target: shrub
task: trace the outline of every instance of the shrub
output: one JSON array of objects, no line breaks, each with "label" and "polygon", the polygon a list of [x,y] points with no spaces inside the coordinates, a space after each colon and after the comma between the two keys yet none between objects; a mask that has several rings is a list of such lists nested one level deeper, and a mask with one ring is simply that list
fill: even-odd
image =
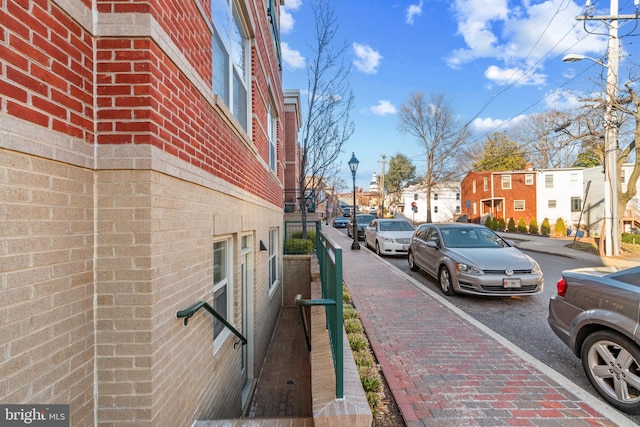
[{"label": "shrub", "polygon": [[492,229],[492,223],[493,225],[492,218],[489,216],[487,216],[487,217],[484,224],[486,227]]},{"label": "shrub", "polygon": [[535,218],[532,218],[529,225],[529,233],[532,234],[538,234],[539,232],[537,221]]},{"label": "shrub", "polygon": [[368,341],[366,337],[363,333],[354,333],[352,334],[348,334],[348,340],[352,351],[358,351],[368,347]]},{"label": "shrub", "polygon": [[342,292],[342,296],[343,302],[349,303],[351,300],[351,298],[348,290],[346,286],[345,287],[343,283]]},{"label": "shrub", "polygon": [[631,244],[635,244],[640,245],[640,236],[639,234],[629,233],[623,233],[621,239],[622,242]]},{"label": "shrub", "polygon": [[542,235],[547,236],[550,234],[550,226],[549,219],[545,217],[541,225],[540,231]]},{"label": "shrub", "polygon": [[498,219],[494,217],[493,217],[491,226],[492,230],[498,230]]},{"label": "shrub", "polygon": [[554,226],[554,232],[556,236],[565,236],[567,230],[563,219],[561,218],[562,217],[558,218]]},{"label": "shrub", "polygon": [[286,253],[291,254],[307,254],[313,251],[313,241],[306,239],[292,238],[285,241]]},{"label": "shrub", "polygon": [[[312,230],[308,230],[307,233],[307,239],[312,241],[315,242],[316,238],[316,232]],[[291,234],[291,238],[293,238],[302,239],[303,235],[303,234],[302,230],[294,232]]]},{"label": "shrub", "polygon": [[371,367],[375,366],[374,365],[374,359],[372,355],[368,349],[363,349],[353,353],[354,359],[356,366]]},{"label": "shrub", "polygon": [[499,231],[505,231],[506,227],[504,218],[501,217],[500,219],[499,217],[497,229]]},{"label": "shrub", "polygon": [[527,231],[527,227],[525,222],[523,218],[521,218],[518,222],[517,228],[518,232],[522,233],[526,233]]},{"label": "shrub", "polygon": [[345,320],[350,319],[354,319],[358,318],[358,314],[357,310],[353,307],[347,304],[345,304],[343,308],[343,317]]},{"label": "shrub", "polygon": [[347,334],[356,333],[362,333],[363,331],[363,326],[361,322],[358,318],[350,318],[344,320],[344,328]]},{"label": "shrub", "polygon": [[514,232],[516,228],[515,225],[514,219],[513,218],[509,218],[507,225],[507,230],[511,232]]},{"label": "shrub", "polygon": [[379,392],[382,386],[382,382],[378,370],[374,367],[361,366],[357,367],[361,380],[363,387],[366,392]]}]

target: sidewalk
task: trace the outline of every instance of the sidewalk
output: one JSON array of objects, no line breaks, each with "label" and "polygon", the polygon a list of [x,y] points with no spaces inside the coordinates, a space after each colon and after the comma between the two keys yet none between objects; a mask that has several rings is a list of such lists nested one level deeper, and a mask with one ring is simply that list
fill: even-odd
[{"label": "sidewalk", "polygon": [[[578,387],[556,372],[525,353],[502,337],[468,316],[437,293],[426,288],[367,249],[350,250],[352,239],[329,226],[324,226],[322,230],[343,248],[343,278],[359,313],[378,361],[406,422],[409,427],[428,426],[631,426],[636,425],[622,414]],[[539,247],[544,248],[541,242],[531,242]]]}]

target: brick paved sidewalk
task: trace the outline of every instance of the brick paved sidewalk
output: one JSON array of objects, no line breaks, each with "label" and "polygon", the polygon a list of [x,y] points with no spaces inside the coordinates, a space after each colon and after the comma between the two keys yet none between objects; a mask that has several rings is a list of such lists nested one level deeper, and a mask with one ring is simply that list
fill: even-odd
[{"label": "brick paved sidewalk", "polygon": [[613,426],[636,425],[623,415],[586,392],[556,382],[551,378],[554,372],[461,312],[438,295],[424,288],[364,247],[358,251],[350,250],[351,240],[337,230],[324,226],[324,231],[343,248],[343,277],[358,311],[384,374],[408,426]]}]

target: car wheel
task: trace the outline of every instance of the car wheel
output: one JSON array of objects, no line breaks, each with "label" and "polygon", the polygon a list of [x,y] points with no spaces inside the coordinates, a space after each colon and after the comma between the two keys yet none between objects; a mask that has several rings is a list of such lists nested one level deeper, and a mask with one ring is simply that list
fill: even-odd
[{"label": "car wheel", "polygon": [[450,273],[446,266],[442,266],[439,271],[438,277],[441,289],[444,294],[448,296],[452,296],[455,294]]},{"label": "car wheel", "polygon": [[377,255],[379,256],[383,256],[383,254],[380,249],[380,247],[378,241],[376,241],[375,246],[375,250]]},{"label": "car wheel", "polygon": [[408,256],[408,262],[410,270],[416,272],[420,270],[420,269],[415,263],[414,255],[412,251],[409,251]]},{"label": "car wheel", "polygon": [[586,338],[581,349],[582,364],[587,377],[598,393],[614,407],[629,414],[640,414],[640,348],[627,338],[617,333],[610,331],[597,331]]}]

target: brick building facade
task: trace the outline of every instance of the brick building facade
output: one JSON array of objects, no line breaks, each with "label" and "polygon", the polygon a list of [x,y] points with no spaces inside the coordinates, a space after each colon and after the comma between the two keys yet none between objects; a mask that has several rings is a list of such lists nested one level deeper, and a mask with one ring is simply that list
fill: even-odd
[{"label": "brick building facade", "polygon": [[[277,30],[281,0],[238,1],[160,0],[125,2],[110,0],[8,0],[0,4],[0,209],[2,229],[0,240],[0,349],[0,402],[22,404],[70,404],[70,425],[189,426],[194,420],[239,416],[263,360],[282,304],[281,263],[285,140],[294,139],[298,124],[287,125],[288,115],[297,116],[295,98],[285,110]],[[200,301],[209,303],[249,340],[247,345],[236,345],[238,339],[204,310],[195,313],[186,327],[175,313]],[[258,250],[263,241],[268,251]]]}]

